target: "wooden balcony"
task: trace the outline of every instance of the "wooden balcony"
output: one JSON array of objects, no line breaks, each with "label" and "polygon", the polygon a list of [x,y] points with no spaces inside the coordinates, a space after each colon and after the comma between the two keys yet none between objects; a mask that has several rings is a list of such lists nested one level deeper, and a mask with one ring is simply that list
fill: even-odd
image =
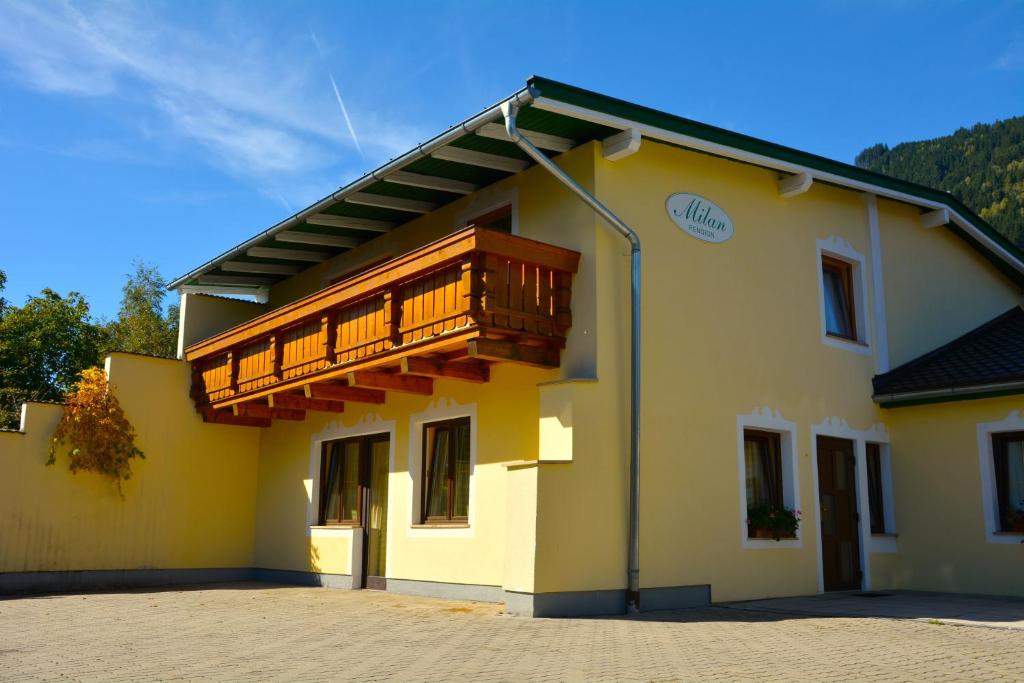
[{"label": "wooden balcony", "polygon": [[386,390],[431,394],[436,376],[486,383],[491,362],[507,361],[548,368],[557,367],[570,323],[571,282],[580,254],[544,243],[472,226],[187,348],[184,355],[193,367],[192,396],[205,421],[268,427],[272,419],[303,419],[306,410],[343,411],[345,401],[383,403]]}]

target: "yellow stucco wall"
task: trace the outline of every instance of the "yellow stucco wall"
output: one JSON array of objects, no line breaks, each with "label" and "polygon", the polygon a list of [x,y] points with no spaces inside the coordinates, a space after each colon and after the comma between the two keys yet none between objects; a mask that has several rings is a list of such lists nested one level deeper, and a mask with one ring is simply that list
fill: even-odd
[{"label": "yellow stucco wall", "polygon": [[[387,570],[388,578],[497,586],[504,585],[507,561],[512,562],[513,583],[525,591],[531,588],[530,570],[506,552],[506,546],[522,547],[518,524],[513,524],[513,541],[508,543],[506,495],[509,474],[503,463],[538,457],[538,383],[552,378],[555,372],[499,364],[492,369],[492,381],[483,385],[438,379],[433,397],[388,392],[385,405],[347,403],[344,414],[308,413],[304,422],[277,421],[263,432],[259,460],[259,489],[256,518],[256,565],[265,568],[347,574],[351,572],[350,531],[312,528],[314,477],[319,476],[320,441],[367,433],[393,433],[388,515]],[[476,461],[471,473],[470,526],[458,529],[414,528],[412,507],[415,473],[422,449],[420,423],[464,415],[476,416],[472,436]],[[525,537],[529,537],[531,485],[521,487]]]},{"label": "yellow stucco wall", "polygon": [[1022,301],[1019,288],[1008,286],[1008,280],[982,256],[959,237],[945,228],[927,229],[920,227],[918,208],[880,199],[879,208],[884,217],[881,232],[891,362],[895,367],[946,341],[951,340],[1008,310]]},{"label": "yellow stucco wall", "polygon": [[1010,538],[1011,543],[988,543],[984,520],[978,425],[1006,420],[1016,413],[1018,430],[1023,428],[1024,396],[899,408],[885,411],[892,437],[894,496],[899,553],[875,555],[872,571],[877,586],[883,588],[947,591],[964,591],[987,594],[1024,595],[1024,537]]},{"label": "yellow stucco wall", "polygon": [[[826,240],[862,254],[869,343],[874,333],[870,246],[864,199],[857,193],[819,184],[798,198],[780,199],[774,172],[645,141],[639,153],[614,163],[601,158],[599,148],[593,148],[597,195],[641,235],[643,246],[643,352],[641,520],[641,587],[712,584],[714,600],[807,593],[819,589],[812,429],[864,432],[889,419],[871,400],[871,377],[876,373],[875,343],[864,354],[822,344],[817,241]],[[908,212],[899,204],[879,202],[884,271],[901,273],[885,283],[889,330],[898,353],[921,353],[1001,312],[1017,301],[1017,289],[955,237],[907,225]],[[588,458],[602,464],[590,470],[582,463],[539,471],[537,591],[621,588],[625,580],[625,432],[620,439],[597,438]],[[798,493],[803,515],[802,541],[795,547],[743,548],[736,418],[764,407],[795,424]],[[612,424],[625,425],[625,405],[608,412],[604,400],[621,400],[626,382],[628,307],[625,258],[612,258],[600,271],[599,281],[616,280],[616,289],[603,293],[598,309],[616,324],[596,327],[598,350],[609,348],[592,412],[574,409],[574,420],[586,433],[607,434]],[[673,192],[691,192],[711,199],[728,213],[736,227],[735,236],[725,244],[705,244],[683,233],[668,218],[663,203]],[[914,301],[929,300],[925,326],[914,329]],[[917,265],[929,258],[949,267],[944,271]],[[953,302],[956,312],[939,321],[942,307]],[[919,494],[907,489],[904,505],[914,505]],[[955,271],[961,291],[942,279]],[[624,252],[622,242],[608,250]]]},{"label": "yellow stucco wall", "polygon": [[258,430],[202,423],[188,396],[190,371],[184,362],[113,353],[109,361],[109,376],[120,402],[138,434],[138,445],[147,457],[132,462],[133,478],[125,483],[123,501],[111,482],[91,472],[69,473],[66,455],[59,454],[55,466],[45,467],[49,442],[63,411],[60,406],[29,403],[24,433],[0,432],[0,572],[106,569],[248,567],[252,565]]}]

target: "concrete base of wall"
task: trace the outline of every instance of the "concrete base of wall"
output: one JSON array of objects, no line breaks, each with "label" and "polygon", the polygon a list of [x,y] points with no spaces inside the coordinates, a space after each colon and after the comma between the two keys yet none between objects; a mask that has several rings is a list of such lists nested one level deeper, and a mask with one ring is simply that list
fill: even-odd
[{"label": "concrete base of wall", "polygon": [[[259,568],[213,568],[209,569],[146,569],[0,573],[0,594],[66,592],[120,588],[153,587],[246,581],[259,581],[291,585],[345,589],[353,589],[353,577],[346,575]],[[530,617],[567,617],[612,615],[625,613],[625,590],[571,591],[534,594],[506,591],[497,586],[461,584],[400,579],[387,579],[387,592],[455,600],[505,603],[508,614]],[[640,597],[641,611],[666,610],[710,605],[710,585],[642,588]]]},{"label": "concrete base of wall", "polygon": [[[625,613],[626,590],[599,590],[595,591],[572,591],[531,594],[505,591],[506,612],[514,615],[532,617],[564,617],[616,615]],[[640,589],[640,607],[642,612],[706,606],[710,605],[710,585],[665,587]]]},{"label": "concrete base of wall", "polygon": [[291,585],[332,588],[337,589],[353,589],[353,577],[349,575],[333,574],[299,571],[256,568],[251,570],[251,580]]},{"label": "concrete base of wall", "polygon": [[495,586],[450,583],[388,578],[386,588],[388,592],[426,597],[434,597],[455,600],[461,600],[500,603],[504,601],[504,592],[501,587]]},{"label": "concrete base of wall", "polygon": [[26,593],[67,592],[116,588],[153,587],[176,585],[213,583],[254,580],[253,569],[246,567],[239,568],[163,569],[97,570],[38,572],[14,572],[0,573],[0,594]]}]

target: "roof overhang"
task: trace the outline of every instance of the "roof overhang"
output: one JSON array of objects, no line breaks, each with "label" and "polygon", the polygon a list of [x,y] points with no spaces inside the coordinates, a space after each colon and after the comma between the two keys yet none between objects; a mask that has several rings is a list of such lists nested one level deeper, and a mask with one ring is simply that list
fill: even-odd
[{"label": "roof overhang", "polygon": [[883,408],[906,407],[917,405],[998,397],[1024,394],[1024,380],[1019,381],[959,386],[952,386],[943,388],[910,392],[874,395],[873,400]]},{"label": "roof overhang", "polygon": [[171,290],[187,285],[235,288],[241,294],[251,293],[356,246],[451,201],[530,167],[533,162],[503,134],[501,107],[508,102],[519,106],[518,127],[537,146],[559,154],[591,140],[606,140],[625,131],[655,141],[799,176],[803,183],[822,182],[917,206],[925,213],[940,211],[950,220],[944,225],[965,240],[1020,286],[1024,287],[1024,252],[948,193],[880,174],[868,170],[535,76],[518,92],[462,122],[170,283]]}]

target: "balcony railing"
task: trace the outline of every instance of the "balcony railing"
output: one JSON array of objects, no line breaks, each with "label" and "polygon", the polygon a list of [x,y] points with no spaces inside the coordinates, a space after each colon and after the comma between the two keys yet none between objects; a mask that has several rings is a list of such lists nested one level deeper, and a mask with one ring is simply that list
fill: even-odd
[{"label": "balcony railing", "polygon": [[509,361],[556,368],[570,322],[571,280],[579,261],[579,253],[540,242],[472,226],[189,347],[184,357],[193,364],[193,398],[208,421],[263,425],[271,418],[299,419],[302,409],[341,409],[341,400],[383,400],[380,390],[392,389],[425,392],[434,376],[486,381],[490,362]]}]

